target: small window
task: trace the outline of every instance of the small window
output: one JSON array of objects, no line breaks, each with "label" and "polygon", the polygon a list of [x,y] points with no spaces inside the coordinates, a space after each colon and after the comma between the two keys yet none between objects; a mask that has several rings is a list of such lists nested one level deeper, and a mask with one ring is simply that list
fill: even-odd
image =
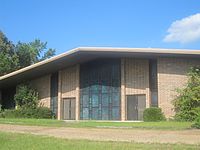
[{"label": "small window", "polygon": [[157,60],[155,59],[153,59],[149,61],[149,81],[151,96],[151,106],[157,107],[158,105],[158,84],[157,79],[158,81],[157,76]]},{"label": "small window", "polygon": [[51,75],[51,79],[50,90],[51,101],[50,102],[50,107],[53,113],[57,116],[58,104],[58,73],[55,73]]}]

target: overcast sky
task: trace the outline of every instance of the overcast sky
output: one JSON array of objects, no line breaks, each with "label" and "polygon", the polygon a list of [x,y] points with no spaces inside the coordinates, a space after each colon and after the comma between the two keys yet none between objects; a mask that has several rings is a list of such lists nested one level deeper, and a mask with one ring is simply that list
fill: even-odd
[{"label": "overcast sky", "polygon": [[47,47],[56,48],[58,54],[76,47],[82,46],[125,47],[143,47],[170,48],[193,49],[200,49],[200,2],[197,0],[0,0],[0,28],[7,36],[11,40],[16,43],[17,41],[28,42],[38,38],[49,43]]}]

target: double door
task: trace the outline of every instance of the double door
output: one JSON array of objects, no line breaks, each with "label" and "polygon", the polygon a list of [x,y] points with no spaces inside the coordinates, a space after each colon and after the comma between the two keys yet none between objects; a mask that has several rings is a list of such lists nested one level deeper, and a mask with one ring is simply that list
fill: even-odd
[{"label": "double door", "polygon": [[66,98],[64,99],[63,100],[63,120],[75,120],[75,98]]},{"label": "double door", "polygon": [[126,105],[127,111],[126,109],[127,113],[127,120],[143,120],[143,112],[146,107],[146,96],[144,95],[128,95],[126,98]]}]

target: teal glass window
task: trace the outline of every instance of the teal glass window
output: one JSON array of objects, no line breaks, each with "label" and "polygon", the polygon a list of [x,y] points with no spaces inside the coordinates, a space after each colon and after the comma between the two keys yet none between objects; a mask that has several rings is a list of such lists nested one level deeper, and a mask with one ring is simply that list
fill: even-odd
[{"label": "teal glass window", "polygon": [[91,91],[94,92],[98,93],[99,87],[99,85],[91,85]]},{"label": "teal glass window", "polygon": [[119,115],[117,115],[121,112],[119,112],[119,108],[117,107],[113,107],[112,110],[112,116],[113,120],[118,120]]},{"label": "teal glass window", "polygon": [[107,94],[103,93],[102,96],[102,106],[107,106],[108,108],[109,104],[110,99],[109,94]]},{"label": "teal glass window", "polygon": [[83,107],[88,107],[89,105],[89,95],[85,95],[81,96],[83,97],[82,101],[83,103]]},{"label": "teal glass window", "polygon": [[103,107],[102,110],[102,120],[109,120],[109,108],[107,107]]},{"label": "teal glass window", "polygon": [[89,109],[87,108],[83,108],[82,111],[83,109],[82,113],[83,111],[82,115],[83,113],[82,117],[86,119],[89,119]]},{"label": "teal glass window", "polygon": [[97,94],[92,94],[92,98],[91,96],[92,100],[92,107],[98,107],[99,103],[99,95]]},{"label": "teal glass window", "polygon": [[119,106],[120,105],[119,102],[120,104],[119,98],[120,100],[120,96],[119,93],[112,93],[112,105],[115,106]]},{"label": "teal glass window", "polygon": [[80,65],[80,115],[80,119],[85,120],[119,120],[120,118],[120,97],[121,93],[120,84],[121,83],[120,78],[121,80],[120,73],[120,59],[100,59],[102,60],[97,60],[85,63]]},{"label": "teal glass window", "polygon": [[98,107],[96,108],[92,108],[92,113],[91,113],[93,121],[94,120],[98,120],[99,118],[99,108]]},{"label": "teal glass window", "polygon": [[107,85],[102,85],[102,93],[108,93],[109,91],[109,86]]}]

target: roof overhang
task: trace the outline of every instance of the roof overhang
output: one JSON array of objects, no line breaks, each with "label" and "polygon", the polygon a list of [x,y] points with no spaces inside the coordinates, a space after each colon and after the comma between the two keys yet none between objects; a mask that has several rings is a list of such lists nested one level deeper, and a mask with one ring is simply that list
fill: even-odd
[{"label": "roof overhang", "polygon": [[93,47],[79,47],[81,48],[76,48],[59,55],[55,56],[51,58],[37,63],[16,71],[0,77],[0,88],[2,88],[18,84],[20,82],[36,78],[42,75],[44,75],[52,73],[69,66],[85,62],[100,58],[119,58],[128,57],[147,58],[170,57],[194,58],[200,58],[200,50],[189,50],[173,49],[169,49],[147,48],[119,48]]}]

